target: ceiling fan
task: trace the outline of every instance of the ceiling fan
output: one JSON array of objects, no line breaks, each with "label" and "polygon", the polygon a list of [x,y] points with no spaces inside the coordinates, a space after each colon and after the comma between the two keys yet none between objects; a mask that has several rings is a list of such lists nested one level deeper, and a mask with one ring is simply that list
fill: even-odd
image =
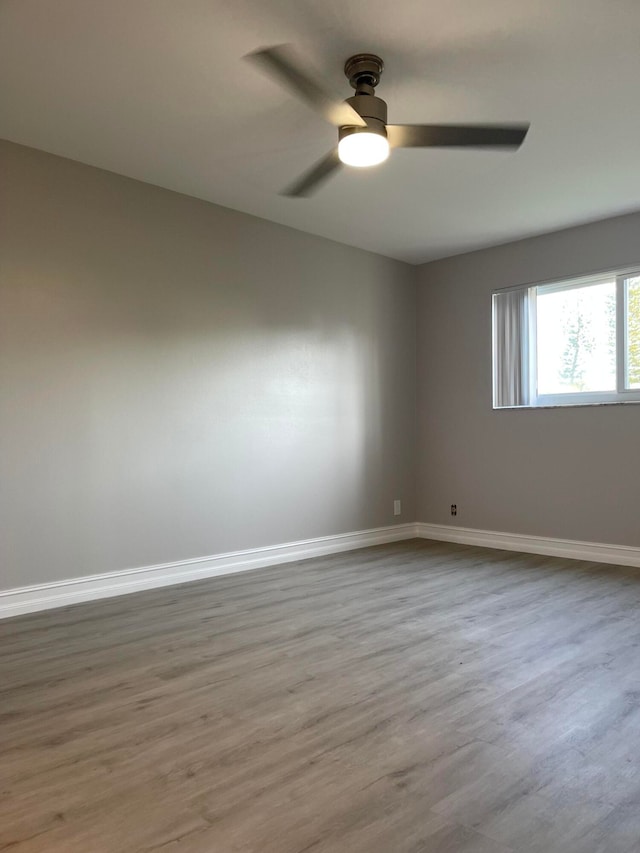
[{"label": "ceiling fan", "polygon": [[345,63],[344,72],[355,92],[354,96],[340,101],[327,92],[308,71],[289,46],[280,45],[257,50],[246,57],[281,83],[330,123],[338,128],[338,146],[281,193],[287,197],[302,197],[310,195],[325,180],[344,165],[360,167],[373,166],[386,160],[391,148],[443,147],[516,149],[521,145],[529,128],[529,124],[487,125],[400,125],[387,123],[387,103],[375,95],[384,67],[382,59],[374,54],[363,53],[352,56]]}]

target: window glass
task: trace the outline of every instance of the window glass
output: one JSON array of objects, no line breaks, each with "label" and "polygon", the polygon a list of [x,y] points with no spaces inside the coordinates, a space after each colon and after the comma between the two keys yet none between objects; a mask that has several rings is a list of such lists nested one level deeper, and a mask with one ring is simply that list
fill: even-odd
[{"label": "window glass", "polygon": [[626,280],[627,297],[626,302],[627,328],[627,388],[640,389],[640,275]]},{"label": "window glass", "polygon": [[[563,289],[539,287],[537,294],[536,323],[537,329],[537,395],[616,391],[616,279],[600,283]],[[640,375],[635,379],[640,383]]]}]

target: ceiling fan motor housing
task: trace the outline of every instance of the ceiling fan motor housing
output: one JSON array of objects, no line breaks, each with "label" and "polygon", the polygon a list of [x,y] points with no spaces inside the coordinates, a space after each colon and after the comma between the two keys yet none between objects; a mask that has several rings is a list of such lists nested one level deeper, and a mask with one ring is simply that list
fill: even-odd
[{"label": "ceiling fan motor housing", "polygon": [[356,95],[345,100],[356,110],[356,112],[368,121],[373,127],[380,126],[380,132],[384,132],[384,129],[387,122],[387,105],[385,101],[373,95]]}]

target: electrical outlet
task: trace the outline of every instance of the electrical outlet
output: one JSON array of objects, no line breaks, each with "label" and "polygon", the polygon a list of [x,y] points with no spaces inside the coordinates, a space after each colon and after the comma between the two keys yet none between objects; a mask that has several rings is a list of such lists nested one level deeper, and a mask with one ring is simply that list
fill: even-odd
[{"label": "electrical outlet", "polygon": [[452,516],[456,516],[457,514],[457,505],[455,504],[451,504],[450,510]]},{"label": "electrical outlet", "polygon": [[395,500],[394,501],[394,516],[400,516],[401,514],[401,500],[397,499]]}]

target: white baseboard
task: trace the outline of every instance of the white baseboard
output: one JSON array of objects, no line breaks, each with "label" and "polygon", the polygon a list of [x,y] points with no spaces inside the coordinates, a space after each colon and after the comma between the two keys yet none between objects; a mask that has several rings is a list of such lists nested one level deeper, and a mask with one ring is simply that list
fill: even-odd
[{"label": "white baseboard", "polygon": [[0,591],[0,619],[16,615],[155,588],[244,571],[397,541],[418,538],[612,564],[640,567],[640,547],[633,547],[533,536],[427,523],[409,523],[246,550],[187,560],[76,578]]},{"label": "white baseboard", "polygon": [[76,578],[0,591],[0,614],[1,618],[149,589],[248,570],[417,537],[416,525],[412,523],[391,526],[264,547],[169,563]]},{"label": "white baseboard", "polygon": [[633,547],[526,535],[426,523],[416,523],[416,533],[420,538],[520,552],[531,553],[611,564],[640,567],[640,547]]}]

